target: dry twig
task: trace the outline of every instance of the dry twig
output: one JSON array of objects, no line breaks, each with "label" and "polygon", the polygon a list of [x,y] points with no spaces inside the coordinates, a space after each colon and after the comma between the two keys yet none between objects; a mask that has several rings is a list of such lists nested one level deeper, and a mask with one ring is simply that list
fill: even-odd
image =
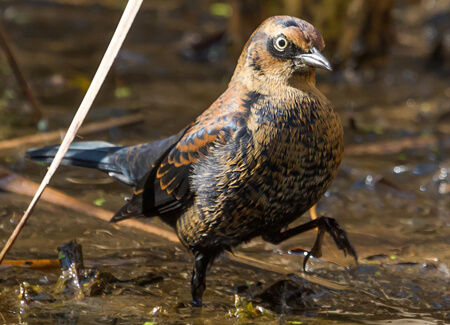
[{"label": "dry twig", "polygon": [[[62,129],[44,133],[39,133],[28,136],[21,137],[8,140],[0,141],[0,150],[5,150],[20,147],[22,147],[54,142],[59,141],[64,134],[66,130]],[[136,114],[111,118],[107,120],[99,122],[93,122],[81,127],[76,134],[80,135],[86,135],[91,133],[98,132],[111,128],[142,122],[144,118],[143,114],[138,113]]]},{"label": "dry twig", "polygon": [[0,21],[0,45],[3,49],[7,58],[9,64],[24,94],[27,98],[33,110],[34,119],[36,123],[42,118],[42,112],[39,105],[38,101],[35,96],[28,83],[20,67],[12,49],[10,45],[7,37],[6,33]]}]

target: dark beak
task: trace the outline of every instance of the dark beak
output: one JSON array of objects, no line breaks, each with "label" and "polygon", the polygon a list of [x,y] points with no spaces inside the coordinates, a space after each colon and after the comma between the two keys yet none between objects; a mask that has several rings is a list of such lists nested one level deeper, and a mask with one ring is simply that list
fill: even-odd
[{"label": "dark beak", "polygon": [[300,55],[298,58],[299,59],[308,66],[316,68],[320,68],[332,71],[332,69],[331,65],[327,59],[316,49],[318,48],[313,47],[310,52],[310,53]]}]

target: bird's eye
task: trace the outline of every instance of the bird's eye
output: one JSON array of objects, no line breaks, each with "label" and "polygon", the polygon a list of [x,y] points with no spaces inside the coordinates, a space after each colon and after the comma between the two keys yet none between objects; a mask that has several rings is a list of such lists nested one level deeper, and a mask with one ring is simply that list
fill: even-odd
[{"label": "bird's eye", "polygon": [[275,49],[281,52],[285,50],[288,44],[286,39],[283,37],[278,37],[274,43]]}]

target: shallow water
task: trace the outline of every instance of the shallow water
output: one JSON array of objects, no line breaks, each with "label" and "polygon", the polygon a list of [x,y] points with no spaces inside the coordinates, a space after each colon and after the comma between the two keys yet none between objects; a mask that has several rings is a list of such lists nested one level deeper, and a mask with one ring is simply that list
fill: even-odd
[{"label": "shallow water", "polygon": [[[181,246],[142,231],[126,229],[44,202],[40,203],[9,255],[9,259],[57,258],[57,246],[76,238],[82,245],[87,265],[126,281],[113,283],[103,295],[78,299],[41,300],[25,303],[18,299],[19,283],[39,284],[49,292],[61,272],[57,269],[0,268],[0,323],[85,324],[143,324],[147,322],[182,324],[277,323],[300,324],[445,324],[450,318],[450,229],[449,148],[439,144],[378,155],[346,155],[337,179],[318,205],[318,213],[337,218],[346,230],[359,255],[359,265],[342,255],[328,237],[322,259],[310,259],[308,273],[346,287],[341,291],[311,283],[295,275],[285,276],[222,259],[217,261],[208,275],[204,309],[191,308],[189,281],[193,259]],[[224,27],[224,20],[217,18],[204,18],[204,28],[195,23],[179,5],[179,1],[145,3],[118,59],[88,117],[88,121],[101,120],[111,116],[121,116],[139,110],[145,114],[144,123],[89,135],[84,140],[100,139],[125,145],[149,141],[173,134],[195,118],[225,89],[236,61],[229,55],[209,63],[190,62],[178,55],[190,31],[209,33]],[[437,10],[421,3],[397,8],[394,12],[399,42],[385,66],[356,72],[344,71],[318,75],[318,86],[334,104],[345,125],[347,147],[403,138],[436,135],[439,129],[441,140],[449,137],[450,88],[448,67],[432,68],[427,63],[426,40],[421,36],[425,20]],[[54,129],[68,125],[108,42],[123,6],[114,2],[74,5],[46,1],[26,2],[0,2],[5,27],[41,103],[47,120],[40,127]],[[51,186],[86,202],[101,204],[103,208],[113,211],[119,208],[131,189],[112,181],[99,172],[61,166]],[[6,63],[0,60],[1,81],[0,138],[5,139],[35,133],[28,106],[20,94]],[[302,251],[312,247],[316,233],[312,232],[275,246],[257,239],[238,248],[236,252],[301,272]],[[0,191],[0,240],[5,242],[29,202],[29,198]],[[0,164],[39,183],[46,169],[22,159],[27,147],[0,152]],[[234,303],[235,292],[245,299],[275,312],[251,319],[236,318]],[[441,1],[436,7],[443,6],[449,1]],[[308,220],[307,214],[296,223]]]}]

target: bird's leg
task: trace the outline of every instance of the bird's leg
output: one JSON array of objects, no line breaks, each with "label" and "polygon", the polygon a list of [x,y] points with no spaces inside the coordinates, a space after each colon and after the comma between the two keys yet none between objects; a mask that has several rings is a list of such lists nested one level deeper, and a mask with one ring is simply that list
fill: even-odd
[{"label": "bird's leg", "polygon": [[344,252],[344,256],[348,254],[354,257],[357,262],[357,254],[355,250],[348,239],[346,232],[341,227],[335,219],[323,216],[319,218],[283,232],[270,233],[263,236],[263,239],[274,244],[277,244],[298,234],[308,231],[317,227],[318,231],[317,237],[313,247],[309,253],[305,257],[303,263],[303,268],[305,269],[308,259],[312,256],[321,257],[322,253],[321,248],[325,232],[328,232],[334,240],[338,248]]},{"label": "bird's leg", "polygon": [[198,307],[202,307],[202,297],[203,293],[206,288],[206,272],[209,264],[210,266],[214,260],[215,255],[208,253],[195,252],[195,259],[192,278],[191,279],[191,289],[193,301],[193,305]]}]

